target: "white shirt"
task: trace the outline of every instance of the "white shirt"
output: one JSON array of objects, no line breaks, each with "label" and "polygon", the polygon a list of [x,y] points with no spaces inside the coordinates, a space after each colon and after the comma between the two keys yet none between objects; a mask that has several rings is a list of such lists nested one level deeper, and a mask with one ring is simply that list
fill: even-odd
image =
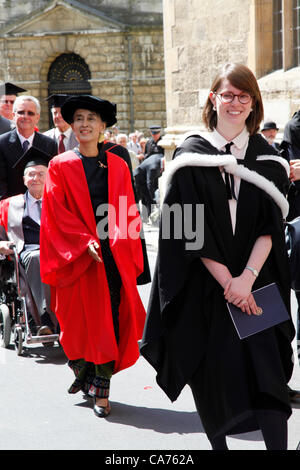
[{"label": "white shirt", "polygon": [[71,125],[65,132],[61,132],[56,126],[54,133],[55,137],[57,141],[57,144],[59,144],[59,139],[61,134],[63,134],[65,137],[63,141],[65,147],[66,149],[71,136],[72,130]]},{"label": "white shirt", "polygon": [[142,151],[140,144],[137,141],[136,143],[130,140],[129,140],[127,144],[127,148],[130,150],[131,150],[137,154],[141,153]]},{"label": "white shirt", "polygon": [[[243,131],[236,137],[229,142],[215,129],[211,132],[202,135],[204,138],[220,151],[226,152],[225,145],[233,141],[233,145],[231,147],[231,154],[238,159],[244,159],[245,157],[249,141],[249,134],[246,127],[244,127]],[[237,202],[234,198],[230,200],[228,200],[231,218],[233,233],[235,233],[236,216]],[[238,198],[240,186],[240,178],[234,175],[234,189],[236,197]],[[222,172],[222,176],[225,182],[224,172]]]},{"label": "white shirt", "polygon": [[20,141],[21,143],[22,148],[23,146],[24,141],[28,141],[29,143],[28,150],[32,145],[35,134],[34,132],[30,137],[26,138],[22,135],[19,132],[17,128],[16,127],[16,131]]},{"label": "white shirt", "polygon": [[40,220],[39,211],[36,202],[39,200],[42,202],[42,199],[37,199],[35,198],[27,191],[26,194],[26,214],[30,217],[37,223],[40,225]]}]

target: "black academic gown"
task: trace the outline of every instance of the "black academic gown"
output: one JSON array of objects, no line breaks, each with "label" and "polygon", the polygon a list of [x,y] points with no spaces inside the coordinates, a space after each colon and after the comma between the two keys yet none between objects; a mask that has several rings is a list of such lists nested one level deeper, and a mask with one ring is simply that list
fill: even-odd
[{"label": "black academic gown", "polygon": [[[129,168],[131,179],[136,201],[138,203],[137,197],[136,196],[134,180],[133,176],[132,167],[130,156],[127,149],[120,145],[117,145],[106,140],[101,147],[103,151],[108,151],[108,150],[117,155],[124,160],[127,164]],[[144,264],[144,269],[137,279],[137,285],[143,285],[151,282],[151,276],[149,263],[148,258],[146,245],[143,228],[142,228],[140,236],[142,245]]]},{"label": "black academic gown", "polygon": [[[281,148],[281,154],[286,158],[290,160],[296,159],[300,159],[300,111],[298,110],[293,116],[291,120],[285,125],[283,139],[280,146]],[[288,195],[288,199],[290,207],[289,213],[287,219],[289,222],[300,215],[300,181],[295,181],[290,184]]]},{"label": "black academic gown", "polygon": [[[289,267],[285,247],[282,212],[271,197],[255,185],[242,180],[238,200],[235,234],[233,234],[225,187],[219,167],[195,167],[188,164],[175,172],[167,189],[164,205],[204,204],[204,246],[200,249],[187,251],[185,238],[179,239],[163,239],[161,224],[158,255],[141,349],[141,353],[157,371],[157,382],[172,401],[176,400],[183,388],[197,374],[199,386],[197,407],[208,437],[212,438],[222,433],[229,434],[244,432],[258,428],[253,416],[253,408],[274,406],[291,413],[286,385],[291,376],[293,367],[291,342],[294,335],[293,323],[289,321],[241,341],[236,332],[227,309],[222,288],[204,266],[199,257],[206,257],[226,265],[234,276],[239,276],[245,267],[255,242],[259,236],[271,234],[273,247],[269,256],[253,286],[253,290],[276,281],[289,311],[290,305]],[[260,135],[250,138],[244,165],[271,180],[284,192],[288,184],[286,172],[279,163],[272,161],[256,162],[256,155],[276,154]],[[190,137],[177,151],[177,155],[183,153],[194,152],[211,155],[220,153],[201,137]],[[164,209],[160,220],[164,221]]]}]

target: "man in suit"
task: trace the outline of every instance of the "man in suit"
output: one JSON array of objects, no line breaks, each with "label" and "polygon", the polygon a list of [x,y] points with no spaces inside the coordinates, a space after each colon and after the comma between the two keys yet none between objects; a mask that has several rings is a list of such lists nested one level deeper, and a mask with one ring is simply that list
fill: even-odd
[{"label": "man in suit", "polygon": [[13,105],[17,97],[18,93],[27,91],[26,90],[11,83],[7,82],[0,84],[0,135],[10,131],[14,127],[13,118]]},{"label": "man in suit", "polygon": [[[9,82],[4,83],[0,84],[0,115],[7,120],[12,121],[13,119],[13,106],[16,99],[19,93],[28,91],[24,89]],[[11,130],[10,127],[7,131]]]},{"label": "man in suit", "polygon": [[50,137],[56,141],[58,146],[58,153],[62,153],[68,150],[72,150],[73,148],[78,146],[78,142],[73,131],[71,127],[63,118],[61,114],[61,107],[66,100],[71,95],[61,94],[50,95],[47,99],[51,104],[51,110],[53,122],[55,127],[45,132],[44,135]]},{"label": "man in suit", "polygon": [[148,219],[152,211],[154,211],[157,204],[158,180],[162,173],[163,169],[164,149],[159,145],[159,141],[161,138],[161,126],[150,126],[151,137],[146,144],[144,161],[136,168],[133,174],[134,176],[136,190],[138,199],[142,201],[143,205],[143,220]]},{"label": "man in suit", "polygon": [[20,262],[25,271],[31,294],[34,300],[35,310],[30,312],[30,326],[33,330],[39,325],[38,335],[47,335],[52,334],[57,323],[50,307],[50,287],[42,283],[40,275],[40,254],[39,237],[41,216],[42,198],[46,177],[48,163],[50,156],[33,147],[32,147],[18,163],[19,169],[23,172],[24,183],[27,189],[26,193],[13,196],[5,199],[0,202],[0,225],[4,228],[8,241],[4,240],[0,242],[0,248],[2,253],[6,255],[12,252],[8,244],[13,242],[19,255]]},{"label": "man in suit", "polygon": [[128,139],[126,134],[122,133],[121,134],[119,133],[116,138],[116,143],[127,149],[128,152],[130,156],[132,168],[133,172],[136,169],[139,163],[139,161],[135,152],[132,150],[128,148]]},{"label": "man in suit", "polygon": [[15,129],[0,136],[0,200],[17,194],[24,193],[26,189],[24,185],[22,172],[20,172],[17,162],[31,146],[43,151],[52,157],[57,154],[57,145],[55,141],[49,137],[43,135],[35,130],[40,117],[40,104],[38,100],[31,96],[24,95],[17,98],[14,104],[14,117]]},{"label": "man in suit", "polygon": [[0,135],[4,134],[4,133],[8,132],[14,127],[12,121],[11,121],[0,115]]}]

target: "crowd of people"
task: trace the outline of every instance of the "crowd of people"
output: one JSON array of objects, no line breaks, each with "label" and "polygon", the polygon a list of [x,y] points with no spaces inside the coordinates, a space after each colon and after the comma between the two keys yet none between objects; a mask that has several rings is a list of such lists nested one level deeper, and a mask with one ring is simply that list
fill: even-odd
[{"label": "crowd of people", "polygon": [[161,138],[161,126],[153,125],[149,127],[151,137],[146,139],[142,132],[136,131],[128,136],[124,133],[119,133],[117,126],[110,130],[106,131],[105,138],[110,141],[121,145],[127,149],[129,153],[133,172],[135,189],[137,198],[140,203],[141,214],[143,222],[156,222],[159,203],[159,178],[164,170],[164,148],[159,145]]},{"label": "crowd of people", "polygon": [[[0,252],[4,258],[12,253],[12,243],[16,246],[25,281],[31,330],[41,337],[57,332],[75,378],[68,391],[92,397],[95,416],[105,419],[111,412],[109,395],[112,375],[133,365],[141,354],[156,370],[158,384],[171,400],[175,401],[187,383],[191,388],[197,410],[213,450],[227,450],[226,436],[261,428],[267,450],[287,449],[287,424],[292,412],[291,403],[300,397],[300,392],[287,386],[293,372],[292,346],[295,330],[291,317],[290,298],[290,268],[285,239],[284,222],[300,214],[297,182],[300,178],[300,123],[298,112],[287,125],[280,145],[276,141],[278,128],[275,122],[263,120],[263,102],[255,75],[243,64],[227,64],[216,74],[203,110],[203,120],[208,131],[189,134],[177,150],[165,171],[160,125],[149,127],[150,139],[137,131],[128,135],[118,130],[116,105],[107,100],[88,95],[51,95],[49,99],[54,127],[43,134],[39,132],[40,103],[34,96],[16,94],[27,91],[6,83],[6,94],[0,98],[0,231]],[[228,313],[228,304],[238,307],[244,316],[259,317],[263,312],[253,292],[274,283],[278,288],[289,318],[241,340]],[[147,314],[141,301],[137,285],[151,282],[142,222],[148,221],[159,200],[159,177],[166,171],[166,194],[162,208],[157,259]],[[200,223],[204,234],[203,244],[194,248],[185,235],[178,237],[176,233],[177,218],[163,217],[175,205],[183,210],[182,224],[191,216],[193,228]],[[204,206],[203,218],[197,219],[197,211],[185,213],[186,208]],[[169,224],[168,237],[163,236],[165,219]]]}]

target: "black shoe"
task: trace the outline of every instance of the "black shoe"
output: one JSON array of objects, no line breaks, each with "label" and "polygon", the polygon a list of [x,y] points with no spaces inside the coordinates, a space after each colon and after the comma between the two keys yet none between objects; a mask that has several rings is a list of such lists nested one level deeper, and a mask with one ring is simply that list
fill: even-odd
[{"label": "black shoe", "polygon": [[104,407],[96,405],[96,399],[95,397],[94,406],[94,412],[96,416],[101,418],[105,418],[110,414],[111,410],[111,408],[109,402],[108,403],[106,407]]}]

